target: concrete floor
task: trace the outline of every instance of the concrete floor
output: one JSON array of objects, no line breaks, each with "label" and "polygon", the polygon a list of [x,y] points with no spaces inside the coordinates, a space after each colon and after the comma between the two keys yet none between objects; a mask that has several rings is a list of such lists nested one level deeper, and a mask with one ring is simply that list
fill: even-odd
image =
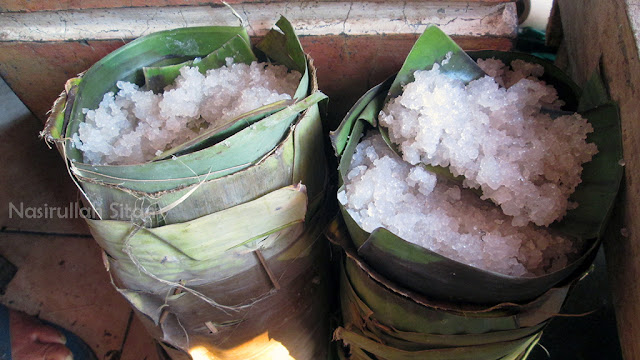
[{"label": "concrete floor", "polygon": [[93,349],[99,359],[119,360],[157,360],[154,343],[133,314],[128,304],[113,288],[101,260],[101,251],[90,235],[82,219],[39,218],[28,208],[67,207],[78,200],[78,194],[57,151],[49,148],[37,136],[43,125],[34,118],[4,82],[0,80],[0,134],[5,140],[0,143],[0,163],[4,164],[0,181],[0,254],[18,267],[18,271],[0,299],[1,303],[11,308],[21,310],[64,327],[82,337]]}]

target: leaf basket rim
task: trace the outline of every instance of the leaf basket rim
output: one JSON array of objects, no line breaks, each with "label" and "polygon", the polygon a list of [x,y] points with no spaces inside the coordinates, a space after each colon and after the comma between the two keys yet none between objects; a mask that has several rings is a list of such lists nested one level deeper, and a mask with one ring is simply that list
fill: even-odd
[{"label": "leaf basket rim", "polygon": [[[336,155],[340,162],[345,155],[350,139],[353,135],[354,128],[359,121],[363,123],[363,133],[368,129],[376,127],[377,119],[377,113],[374,119],[364,119],[360,117],[363,109],[377,96],[383,96],[393,84],[395,74],[388,79],[367,91],[354,105],[337,128],[330,133]],[[517,277],[472,267],[432,252],[431,253],[463,266],[468,267],[480,273],[495,277],[497,279],[530,281],[530,280],[550,278],[574,265],[574,269],[565,276],[555,281],[553,286],[558,286],[570,282],[570,278],[575,278],[580,276],[593,258],[601,242],[601,236],[582,238],[582,245],[575,257],[562,269],[535,277]],[[344,189],[343,181],[342,166],[342,162],[339,171],[340,190]],[[489,51],[495,53],[503,53],[517,56],[523,54],[518,52],[509,52],[494,50]],[[366,234],[365,239],[370,239],[371,233],[365,231],[357,224],[361,232]],[[571,90],[579,89],[572,80],[568,85]],[[487,50],[470,52],[472,56],[479,53],[487,53]],[[539,60],[557,69],[555,65],[543,59]],[[340,205],[344,215],[348,216],[341,203]],[[574,92],[575,97],[580,97],[580,92]],[[412,244],[401,238],[396,237],[404,242]],[[527,299],[518,299],[519,303]],[[524,54],[528,57],[535,57],[532,55]],[[357,246],[364,245],[359,242]]]}]

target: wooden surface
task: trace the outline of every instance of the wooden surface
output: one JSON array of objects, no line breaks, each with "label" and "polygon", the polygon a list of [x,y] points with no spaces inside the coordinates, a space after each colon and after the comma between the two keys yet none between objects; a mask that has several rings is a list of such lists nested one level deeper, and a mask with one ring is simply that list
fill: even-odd
[{"label": "wooden surface", "polygon": [[608,262],[620,337],[624,358],[628,360],[640,359],[640,265],[640,157],[636,156],[640,153],[640,71],[639,52],[638,48],[640,23],[640,0],[585,1],[567,0],[557,0],[562,21],[562,27],[570,74],[580,84],[584,83],[594,70],[601,64],[612,98],[618,102],[621,111],[626,185],[621,204],[615,214],[620,220],[620,224],[612,227],[610,235],[604,243]]}]

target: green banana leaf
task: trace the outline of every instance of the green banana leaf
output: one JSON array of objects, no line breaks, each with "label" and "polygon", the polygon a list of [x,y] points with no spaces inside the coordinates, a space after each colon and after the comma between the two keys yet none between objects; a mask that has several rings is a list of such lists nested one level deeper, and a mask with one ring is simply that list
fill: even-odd
[{"label": "green banana leaf", "polygon": [[[386,98],[385,103],[398,96],[402,93],[404,86],[414,81],[414,72],[418,70],[428,70],[432,68],[435,63],[441,63],[450,54],[449,61],[445,64],[441,65],[441,71],[451,77],[456,78],[466,83],[486,75],[478,66],[472,58],[463,50],[447,35],[436,26],[431,25],[427,28],[417,40],[407,56],[403,65],[397,74],[390,87]],[[379,130],[383,138],[389,147],[399,154],[400,152],[396,145],[390,140],[386,127],[379,126]],[[429,169],[437,167],[428,166]]]},{"label": "green banana leaf", "polygon": [[[283,200],[282,206],[300,206],[304,193],[300,187],[288,187],[239,207],[212,214],[212,218],[151,229],[142,229],[129,237],[125,234],[132,225],[126,222],[116,222],[119,231],[115,232],[109,221],[90,221],[91,229],[97,240],[107,253],[108,268],[121,292],[141,314],[143,323],[155,338],[183,351],[200,346],[230,358],[261,359],[268,347],[266,336],[261,340],[267,329],[269,338],[275,338],[295,356],[302,359],[323,358],[328,344],[326,255],[326,242],[320,237],[327,223],[323,212],[304,222],[300,223],[300,214],[286,211],[294,225],[278,230],[288,220],[269,217],[252,216],[246,211],[266,211],[265,201],[272,202],[271,210],[280,214],[276,200]],[[230,219],[239,215],[245,220],[232,220],[249,228],[245,230],[239,225],[233,227],[245,234],[228,241],[210,234],[225,235]],[[268,224],[259,224],[258,217],[271,225],[276,232],[248,243],[244,239],[253,237],[251,228],[269,228]],[[185,231],[197,243],[205,243],[205,253],[181,240],[166,240],[171,237],[180,238]],[[194,223],[202,221],[225,229],[221,232],[209,227],[209,232]],[[211,335],[204,322],[211,322],[218,332]],[[177,288],[181,288],[183,296],[168,296]],[[169,313],[163,324],[160,320],[163,308]],[[241,346],[243,352],[234,357],[233,350]],[[261,252],[265,260],[264,266],[255,254]],[[277,280],[278,288],[270,279],[268,272]],[[193,230],[197,226],[200,237]],[[144,248],[139,245],[148,241]]]},{"label": "green banana leaf", "polygon": [[342,340],[349,347],[350,359],[414,359],[433,358],[456,359],[524,359],[538,341],[544,327],[560,310],[573,283],[567,283],[563,287],[554,289],[530,303],[521,305],[507,304],[495,307],[473,309],[470,304],[446,304],[434,302],[419,295],[398,287],[395,283],[384,278],[373,270],[360,258],[350,243],[347,232],[335,220],[329,226],[328,237],[333,243],[342,247],[347,255],[341,267],[340,282],[341,305],[344,325],[334,335],[334,339]]},{"label": "green banana leaf", "polygon": [[478,66],[474,60],[452,40],[452,39],[436,26],[429,26],[417,40],[407,56],[403,65],[396,76],[389,90],[388,96],[385,103],[401,94],[405,85],[414,81],[414,72],[418,70],[428,70],[432,68],[435,63],[441,63],[450,52],[451,56],[447,64],[441,65],[441,71],[451,77],[456,78],[466,83],[486,75]]},{"label": "green banana leaf", "polygon": [[[269,57],[296,59],[288,64],[296,70],[301,71],[303,75],[295,95],[299,102],[282,110],[278,117],[287,119],[278,121],[278,126],[270,126],[270,133],[251,136],[248,130],[242,135],[237,135],[262,116],[278,109],[278,104],[260,113],[242,117],[223,134],[214,140],[220,140],[225,136],[235,134],[242,140],[226,138],[230,141],[238,141],[247,148],[240,154],[231,154],[224,160],[226,165],[211,167],[207,162],[211,154],[198,154],[184,159],[183,163],[169,160],[150,163],[160,168],[150,174],[146,167],[134,169],[130,166],[94,166],[82,163],[82,154],[67,141],[65,147],[66,155],[72,162],[72,166],[78,176],[103,181],[108,184],[127,186],[122,183],[131,180],[161,180],[157,174],[162,174],[170,180],[165,188],[158,187],[142,190],[150,192],[171,189],[177,182],[172,180],[207,174],[214,173],[220,177],[241,169],[263,156],[275,146],[273,139],[282,137],[286,129],[297,117],[295,110],[306,108],[325,97],[318,95],[312,99],[304,99],[309,93],[310,81],[306,58],[292,28],[286,19],[282,18],[277,23],[285,34],[277,30],[271,30],[281,35],[266,37],[259,47]],[[168,63],[167,59],[203,56],[218,50],[222,52],[219,56],[236,54],[233,47],[222,47],[230,41],[250,42],[243,28],[207,27],[180,29],[152,34],[129,43],[96,63],[82,78],[74,82],[73,97],[67,97],[67,103],[63,108],[65,117],[60,122],[58,112],[54,126],[49,126],[49,138],[65,141],[56,134],[63,134],[69,139],[77,130],[78,124],[84,120],[83,108],[96,108],[105,92],[114,90],[115,82],[119,80],[142,82],[142,68],[157,62]],[[193,148],[198,144],[190,144],[174,149],[173,153]],[[219,148],[214,153],[233,151]],[[285,49],[291,53],[277,54],[281,49]],[[105,175],[102,179],[98,174]]]},{"label": "green banana leaf", "polygon": [[175,79],[179,76],[181,68],[185,66],[197,67],[200,72],[204,74],[207,70],[220,68],[226,64],[226,58],[232,57],[235,63],[242,63],[249,64],[257,59],[250,47],[250,43],[242,36],[236,35],[220,47],[198,61],[194,59],[170,65],[159,64],[142,68],[145,81],[144,86],[146,90],[151,90],[155,93],[159,93],[163,91],[165,87],[174,83]]},{"label": "green banana leaf", "polygon": [[[101,220],[87,220],[91,233],[105,251],[114,258],[127,258],[127,250],[150,272],[170,281],[179,281],[172,277],[182,269],[203,270],[208,268],[199,266],[207,266],[226,272],[226,268],[238,263],[238,260],[225,254],[229,249],[237,249],[244,252],[267,239],[274,241],[270,236],[304,221],[307,202],[305,186],[287,186],[254,200],[189,221],[155,228],[149,228],[127,221]],[[136,264],[131,263],[127,273],[137,273]],[[204,260],[216,260],[215,264]],[[249,245],[246,250],[241,248],[245,245]],[[262,221],[254,221],[258,217]],[[190,260],[197,261],[190,264]]]},{"label": "green banana leaf", "polygon": [[300,84],[294,95],[294,99],[302,99],[308,95],[309,79],[310,74],[307,65],[307,59],[300,42],[290,22],[282,16],[275,25],[281,30],[272,30],[267,33],[261,42],[256,45],[256,48],[260,50],[270,58],[290,69],[299,71],[302,75]]},{"label": "green banana leaf", "polygon": [[[143,85],[144,77],[142,68],[153,65],[159,61],[174,58],[187,58],[203,57],[218,49],[235,36],[241,36],[248,44],[250,40],[245,29],[241,27],[196,27],[171,30],[154,33],[135,40],[109,54],[92,66],[83,76],[78,85],[77,95],[73,102],[69,122],[65,131],[61,132],[68,137],[77,132],[78,124],[84,120],[83,108],[96,108],[106,92],[117,91],[116,82],[121,80]],[[82,153],[68,145],[67,150],[69,158],[76,161],[82,161]]]},{"label": "green banana leaf", "polygon": [[45,138],[46,141],[51,142],[55,142],[61,154],[63,151],[63,145],[59,140],[63,137],[63,133],[66,128],[69,117],[69,113],[72,107],[68,105],[73,103],[81,78],[71,78],[65,84],[65,89],[54,103],[51,110],[51,114],[46,123],[44,129],[41,133],[40,136]]},{"label": "green banana leaf", "polygon": [[584,85],[584,91],[579,100],[578,107],[578,111],[585,111],[611,102],[611,97],[608,92],[607,88],[603,79],[602,78],[602,70],[601,67],[595,70],[591,76]]},{"label": "green banana leaf", "polygon": [[[534,327],[546,322],[559,312],[568,291],[553,291],[553,296],[545,296],[517,309],[498,309],[460,310],[454,311],[426,306],[395,292],[371,277],[367,271],[353,258],[349,257],[345,260],[345,283],[341,285],[348,302],[349,296],[359,300],[354,302],[359,308],[359,316],[372,319],[386,327],[402,332],[410,338],[412,332],[414,341],[419,334],[441,335],[422,339],[423,343],[445,347],[460,346],[465,343],[473,343],[474,336],[456,338],[458,334],[473,335],[515,330]],[[499,340],[501,333],[494,336]]]},{"label": "green banana leaf", "polygon": [[293,104],[293,100],[282,100],[261,107],[240,115],[227,121],[226,122],[202,132],[196,137],[170,149],[153,158],[152,161],[156,161],[169,158],[173,156],[178,156],[185,155],[192,152],[201,150],[214,145],[252,124],[256,121],[273,114]]},{"label": "green banana leaf", "polygon": [[[471,267],[410,243],[383,229],[377,229],[371,234],[360,228],[340,203],[340,209],[352,240],[358,249],[358,253],[375,269],[388,278],[406,287],[443,301],[462,301],[480,304],[496,304],[504,302],[521,302],[535,298],[581,269],[587,263],[591,262],[599,245],[599,241],[592,241],[578,259],[562,270],[536,278],[526,278],[509,276]],[[376,121],[371,118],[376,116],[381,107],[375,111],[363,112],[347,118],[343,121],[342,138],[347,140],[343,143],[339,167],[341,178],[345,176],[356,145],[364,131]],[[389,80],[367,93],[363,99],[372,99],[370,103],[380,107],[380,100],[385,93]],[[340,135],[334,132],[331,139],[338,139]],[[350,127],[352,132],[346,137],[344,134]],[[377,96],[373,96],[373,92],[377,92]]]},{"label": "green banana leaf", "polygon": [[569,199],[578,203],[578,207],[568,211],[562,221],[552,224],[552,227],[572,236],[584,239],[599,238],[603,236],[607,222],[610,217],[621,182],[623,175],[624,169],[621,163],[623,159],[620,118],[617,104],[611,102],[582,112],[582,116],[588,119],[594,128],[594,132],[588,135],[587,139],[597,144],[598,152],[589,163],[583,164],[582,182]]},{"label": "green banana leaf", "polygon": [[256,164],[227,176],[201,182],[172,191],[164,191],[157,193],[138,192],[116,187],[105,188],[102,183],[95,183],[87,179],[81,178],[85,195],[90,199],[101,199],[92,202],[99,218],[107,220],[123,220],[140,219],[136,215],[146,216],[148,226],[157,226],[187,221],[249,201],[281,187],[301,182],[306,185],[310,203],[308,214],[312,215],[316,213],[324,196],[328,173],[325,163],[320,114],[317,106],[311,106],[289,132],[286,138],[270,153]]},{"label": "green banana leaf", "polygon": [[588,140],[597,144],[599,152],[590,162],[583,165],[582,181],[570,199],[582,205],[568,212],[562,222],[551,225],[563,232],[584,238],[603,237],[607,221],[611,215],[624,173],[624,168],[620,116],[617,104],[612,102],[600,73],[600,69],[596,69],[585,85],[578,106],[578,111],[594,126],[594,132],[588,135]]},{"label": "green banana leaf", "polygon": [[558,286],[551,289],[541,296],[527,303],[514,303],[508,302],[495,305],[484,305],[465,302],[454,303],[440,300],[429,297],[405,287],[399,285],[378,272],[360,256],[341,217],[335,217],[327,227],[326,234],[329,241],[343,250],[345,255],[349,258],[376,283],[402,298],[406,298],[426,308],[445,311],[449,313],[465,317],[472,313],[474,317],[504,317],[518,315],[517,323],[522,327],[529,327],[537,325],[549,319],[549,315],[557,313],[564,301],[570,288],[575,282],[584,277],[590,268],[571,277]]},{"label": "green banana leaf", "polygon": [[[294,99],[302,99],[309,94],[309,78],[307,60],[293,28],[286,18],[282,17],[276,24],[283,32],[271,30],[256,47],[269,57],[284,65],[301,73],[302,77],[294,95]],[[164,152],[152,160],[158,160],[173,155],[178,155],[199,150],[223,140],[255,122],[265,116],[291,105],[294,101],[287,101],[283,100],[241,115],[218,127],[205,131],[195,138]],[[240,37],[235,37],[219,49],[209,55],[196,64],[203,73],[210,69],[220,67],[225,64],[225,58],[232,54],[235,62],[249,63],[257,59],[246,42]],[[192,65],[193,61],[189,63],[178,64],[164,68],[158,68],[154,70],[157,75],[161,75],[164,79],[165,85],[173,82],[179,73],[179,69],[185,65]],[[147,74],[145,67],[145,78],[153,74]]]},{"label": "green banana leaf", "polygon": [[511,330],[489,332],[482,334],[461,334],[449,335],[431,334],[400,332],[396,330],[388,331],[383,331],[379,330],[384,325],[380,325],[376,328],[372,329],[372,333],[384,343],[395,348],[410,351],[416,351],[456,347],[475,346],[479,345],[500,343],[519,339],[539,333],[546,327],[547,322],[536,326]]},{"label": "green banana leaf", "polygon": [[326,95],[316,92],[305,99],[262,120],[219,143],[202,150],[175,158],[136,165],[92,165],[75,162],[71,162],[71,169],[74,175],[82,178],[91,179],[96,182],[118,186],[137,191],[154,192],[169,190],[181,186],[192,185],[199,182],[222,177],[246,168],[256,163],[276,147],[301,112],[325,99]]},{"label": "green banana leaf", "polygon": [[444,337],[448,335],[452,337],[456,334],[480,334],[492,331],[514,330],[517,326],[515,318],[507,316],[486,323],[482,317],[469,320],[466,317],[444,311],[423,306],[412,301],[408,298],[403,298],[385,288],[367,276],[366,272],[354,264],[354,260],[347,258],[342,268],[340,277],[341,303],[345,325],[351,324],[360,329],[371,328],[368,323],[373,323],[406,333],[423,334],[436,334]]},{"label": "green banana leaf", "polygon": [[[582,256],[564,268],[555,272],[533,278],[509,276],[489,271],[480,271],[476,268],[447,258],[436,253],[430,252],[419,246],[405,241],[398,242],[394,234],[383,228],[378,228],[372,232],[370,236],[357,251],[366,262],[375,266],[376,270],[401,285],[445,301],[470,301],[481,304],[493,304],[503,302],[522,302],[536,298],[580,269],[584,263],[591,263],[600,243],[596,241]],[[467,286],[459,286],[462,284],[470,284]]]},{"label": "green banana leaf", "polygon": [[[240,117],[230,126],[173,149],[171,158],[138,165],[102,167],[80,163],[82,153],[70,147],[68,140],[83,119],[78,109],[96,106],[105,91],[112,90],[116,80],[134,81],[141,86],[145,67],[150,86],[169,82],[177,69],[196,57],[204,57],[199,66],[216,66],[228,55],[247,62],[254,57],[246,51],[250,40],[243,28],[214,27],[182,29],[150,35],[135,41],[104,58],[83,76],[69,81],[63,94],[57,102],[43,135],[55,143],[65,159],[72,178],[103,220],[87,219],[92,234],[104,251],[105,264],[117,289],[131,304],[150,333],[173,358],[190,358],[188,351],[198,346],[220,358],[261,359],[272,352],[285,350],[298,359],[326,358],[328,342],[328,291],[326,245],[321,236],[327,222],[323,201],[328,178],[319,105],[327,97],[318,91],[315,71],[286,19],[282,18],[277,23],[280,29],[258,48],[260,59],[282,63],[303,74],[293,102],[271,105]],[[112,205],[127,205],[143,214],[138,218],[111,218]]]},{"label": "green banana leaf", "polygon": [[[377,122],[377,115],[376,110],[382,107],[381,103],[384,99],[379,98],[383,92],[380,88],[384,88],[388,89],[393,79],[392,77],[384,82],[375,86],[364,94],[359,99],[347,113],[344,119],[336,130],[330,132],[330,138],[334,148],[336,157],[341,158],[350,139],[350,134],[354,131],[353,128],[358,122],[357,120],[362,119],[370,122],[370,126],[376,126]],[[357,143],[359,139],[354,140]]]},{"label": "green banana leaf", "polygon": [[[314,67],[309,64],[296,37],[286,19],[282,18],[279,22],[292,36],[277,37],[261,47],[267,55],[280,51],[281,42],[287,42],[291,57],[303,61],[295,63],[295,69],[305,71],[297,92],[313,95],[261,119],[265,112],[258,108],[258,115],[248,120],[239,121],[231,128],[244,127],[221,143],[178,157],[139,165],[117,166],[94,166],[74,161],[67,163],[71,172],[99,219],[130,220],[121,216],[123,207],[134,214],[149,214],[146,224],[150,226],[159,226],[188,220],[254,199],[280,187],[301,182],[308,185],[311,204],[307,216],[313,215],[321,205],[327,178],[327,172],[321,135],[323,131],[317,102],[326,100],[326,96],[318,92]],[[66,150],[64,139],[59,137],[67,128],[78,89],[84,78],[76,78],[67,82],[66,91],[56,103],[51,117],[43,134],[57,145],[63,156]],[[176,57],[159,61],[163,64],[171,64],[183,58]],[[244,41],[241,35],[231,36],[233,42]],[[216,134],[204,141],[220,139],[221,134]],[[260,120],[252,126],[246,128],[253,120]],[[210,28],[213,33],[219,28]]]},{"label": "green banana leaf", "polygon": [[[599,245],[600,238],[614,202],[622,175],[622,168],[618,163],[622,159],[621,136],[619,118],[610,104],[605,104],[597,108],[581,112],[597,130],[588,138],[598,146],[599,152],[590,163],[585,164],[581,183],[571,199],[581,204],[578,208],[569,211],[564,220],[552,226],[569,236],[582,240],[585,244],[579,257],[562,270],[536,278],[524,278],[512,277],[472,268],[411,244],[386,231],[379,229],[370,234],[360,228],[340,204],[341,212],[352,239],[360,254],[376,271],[408,288],[445,301],[453,300],[484,304],[530,300],[542,294],[550,288],[583,269],[593,258]],[[371,89],[356,103],[337,129],[331,133],[332,142],[339,160],[340,186],[348,170],[355,147],[361,136],[368,130],[376,127],[384,135],[384,129],[377,126],[377,115],[384,105],[381,99],[396,96],[401,92],[402,86],[413,79],[409,74],[418,69],[432,68],[434,62],[442,60],[449,51],[453,53],[450,64],[454,68],[447,71],[457,77],[470,80],[478,76],[477,65],[452,41],[438,29],[429,27],[417,42],[398,75]],[[580,94],[574,83],[551,64],[522,54],[493,51],[472,54],[483,57],[490,56],[509,61],[522,56],[525,60],[543,64],[547,70],[548,82],[561,85],[561,93],[567,96],[569,106],[576,108]],[[584,94],[588,97],[591,93],[602,94],[601,87],[595,86],[593,90],[585,87]],[[466,79],[462,74],[468,74]]]}]

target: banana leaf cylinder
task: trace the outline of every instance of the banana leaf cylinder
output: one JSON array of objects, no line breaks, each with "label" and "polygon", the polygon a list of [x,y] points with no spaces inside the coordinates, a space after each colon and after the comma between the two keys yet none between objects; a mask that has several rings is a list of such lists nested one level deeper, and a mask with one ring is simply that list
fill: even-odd
[{"label": "banana leaf cylinder", "polygon": [[[620,185],[623,169],[619,163],[622,158],[621,133],[617,105],[599,94],[602,86],[592,85],[582,91],[553,64],[526,54],[487,51],[471,54],[477,57],[495,57],[509,62],[516,58],[544,65],[547,82],[556,85],[566,102],[568,111],[578,111],[594,128],[587,141],[597,144],[598,152],[591,161],[583,165],[582,181],[570,198],[581,205],[570,210],[561,222],[552,224],[553,229],[575,239],[582,245],[579,255],[564,268],[551,273],[535,277],[514,277],[472,267],[408,242],[383,228],[378,228],[370,233],[362,229],[340,203],[341,213],[359,255],[381,274],[402,285],[439,300],[490,305],[506,302],[524,302],[534,299],[577,272],[594,258]],[[356,147],[361,137],[370,129],[379,130],[383,137],[387,137],[385,128],[379,125],[377,118],[386,101],[401,93],[403,84],[410,82],[415,70],[428,68],[450,55],[450,61],[441,67],[448,76],[471,80],[485,75],[477,64],[445,34],[436,27],[430,27],[417,41],[397,75],[371,89],[358,100],[331,136],[338,160],[339,184],[341,191]],[[446,168],[429,167],[433,171],[452,177]]]},{"label": "banana leaf cylinder", "polygon": [[[273,29],[253,49],[245,29],[241,27],[213,27],[185,28],[155,33],[133,41],[103,58],[85,73],[67,82],[64,92],[56,102],[42,135],[47,141],[55,143],[92,214],[86,220],[92,234],[104,251],[104,262],[115,287],[130,303],[166,356],[172,359],[318,359],[326,357],[329,342],[328,309],[327,248],[322,234],[328,221],[324,205],[325,188],[328,177],[323,143],[322,122],[319,103],[327,99],[319,90],[312,61],[304,52],[289,22],[282,17]],[[97,107],[104,93],[114,90],[117,81],[129,81],[156,92],[171,84],[182,66],[197,66],[201,72],[224,65],[229,56],[236,62],[269,61],[300,72],[302,76],[293,100],[274,103],[241,115],[218,129],[207,130],[196,138],[166,151],[150,161],[135,165],[95,165],[83,163],[82,153],[69,142],[85,117],[83,109]]]},{"label": "banana leaf cylinder", "polygon": [[[437,27],[429,27],[417,41],[397,74],[371,89],[357,101],[330,137],[338,160],[338,192],[342,191],[357,144],[369,130],[378,130],[393,151],[400,152],[389,139],[388,132],[378,121],[378,115],[388,101],[401,94],[403,86],[413,81],[415,70],[428,70],[445,59],[440,68],[442,73],[467,83],[486,75],[473,59],[494,57],[507,63],[517,59],[542,65],[545,71],[543,80],[554,85],[565,104],[564,108],[551,117],[578,111],[595,129],[586,140],[597,145],[599,151],[590,162],[583,164],[582,181],[570,199],[581,205],[569,211],[562,221],[552,224],[554,230],[572,238],[581,246],[579,254],[562,269],[537,277],[522,277],[510,276],[469,266],[404,240],[387,229],[380,227],[369,232],[360,227],[341,203],[339,217],[327,231],[332,242],[339,246],[345,255],[340,278],[343,325],[335,331],[334,338],[347,346],[347,351],[341,353],[342,358],[371,360],[422,359],[525,359],[538,341],[546,324],[560,309],[571,287],[589,268],[597,251],[620,185],[623,171],[620,161],[622,154],[620,122],[616,103],[611,102],[597,71],[583,89],[578,88],[570,78],[552,64],[527,54],[493,51],[484,51],[467,54]],[[424,165],[431,171],[455,181],[448,169]]]}]

